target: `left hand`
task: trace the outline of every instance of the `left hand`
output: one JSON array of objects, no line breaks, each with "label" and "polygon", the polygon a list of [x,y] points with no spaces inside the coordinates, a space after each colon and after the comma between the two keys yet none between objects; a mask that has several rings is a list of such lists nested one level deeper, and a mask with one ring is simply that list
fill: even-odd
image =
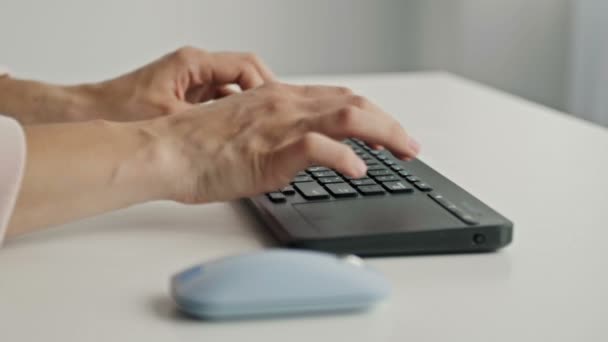
[{"label": "left hand", "polygon": [[196,104],[230,95],[236,91],[228,85],[237,85],[244,91],[275,80],[275,77],[268,67],[254,54],[229,52],[210,53],[193,47],[183,47],[141,68],[120,77],[86,87],[93,96],[93,106],[90,110],[93,117],[115,121],[131,121],[147,119],[182,112],[190,109]]}]

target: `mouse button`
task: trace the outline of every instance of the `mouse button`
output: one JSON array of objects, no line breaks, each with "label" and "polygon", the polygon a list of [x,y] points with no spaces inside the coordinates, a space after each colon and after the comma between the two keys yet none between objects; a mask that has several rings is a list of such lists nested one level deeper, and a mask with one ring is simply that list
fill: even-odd
[{"label": "mouse button", "polygon": [[379,275],[364,267],[353,266],[330,254],[308,251],[274,250],[227,258],[204,264],[204,276],[193,277],[179,287],[177,294],[188,298],[189,301],[208,307],[240,305],[260,305],[260,303],[291,303],[316,302],[320,300],[346,298],[381,298],[388,287],[385,280]]},{"label": "mouse button", "polygon": [[173,277],[174,281],[179,282],[185,282],[191,279],[196,276],[200,276],[201,273],[203,268],[202,265],[197,265],[189,268],[178,273]]}]

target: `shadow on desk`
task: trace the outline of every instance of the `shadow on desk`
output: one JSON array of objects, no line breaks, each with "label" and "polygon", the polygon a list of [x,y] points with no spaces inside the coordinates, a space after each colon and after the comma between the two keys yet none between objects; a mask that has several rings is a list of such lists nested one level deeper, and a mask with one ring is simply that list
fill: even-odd
[{"label": "shadow on desk", "polygon": [[278,321],[287,321],[314,317],[319,318],[341,316],[347,315],[348,316],[361,315],[369,312],[373,310],[344,310],[314,314],[288,314],[261,316],[257,317],[233,319],[229,320],[203,320],[190,315],[179,310],[176,305],[168,295],[160,295],[149,298],[148,305],[150,310],[161,319],[170,321],[181,322],[185,324],[226,324],[244,322],[253,322]]},{"label": "shadow on desk", "polygon": [[173,202],[162,201],[140,205],[60,226],[50,228],[46,230],[12,239],[6,242],[6,248],[18,248],[25,245],[63,243],[86,240],[101,243],[105,241],[116,243],[121,240],[138,239],[142,243],[160,239],[173,244],[184,241],[204,243],[206,246],[210,242],[231,245],[237,240],[242,243],[262,247],[269,247],[275,245],[275,241],[269,233],[254,216],[252,212],[240,201],[199,205],[185,205]]}]

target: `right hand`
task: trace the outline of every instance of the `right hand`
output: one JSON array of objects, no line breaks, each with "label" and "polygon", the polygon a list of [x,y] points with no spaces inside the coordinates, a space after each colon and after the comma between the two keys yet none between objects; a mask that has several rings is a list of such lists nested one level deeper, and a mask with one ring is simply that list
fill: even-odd
[{"label": "right hand", "polygon": [[397,158],[408,159],[414,158],[419,151],[419,145],[410,137],[396,120],[365,98],[354,94],[348,88],[321,86],[301,86],[273,83],[268,84],[197,107],[182,113],[153,120],[154,135],[160,138],[162,169],[169,198],[183,203],[200,203],[236,199],[276,190],[288,184],[295,174],[311,165],[320,165],[332,168],[348,176],[361,177],[366,174],[366,165],[348,146],[340,141],[348,137],[356,137],[375,145],[384,147],[393,152]]}]

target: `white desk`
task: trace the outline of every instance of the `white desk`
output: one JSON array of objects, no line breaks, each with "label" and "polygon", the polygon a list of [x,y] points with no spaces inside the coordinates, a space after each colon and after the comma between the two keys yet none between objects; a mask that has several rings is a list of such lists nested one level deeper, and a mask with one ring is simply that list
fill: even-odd
[{"label": "white desk", "polygon": [[306,81],[348,85],[371,98],[398,117],[423,144],[423,159],[515,222],[514,244],[495,254],[381,258],[368,261],[388,276],[395,289],[389,301],[372,312],[357,315],[314,317],[230,323],[207,323],[184,319],[177,315],[167,293],[169,275],[187,265],[223,255],[259,249],[273,242],[238,203],[188,207],[172,203],[150,203],[8,242],[0,252],[0,340],[7,341],[307,341],[604,341],[608,340],[608,131],[528,102],[447,74],[437,73],[402,74],[313,78]]}]

